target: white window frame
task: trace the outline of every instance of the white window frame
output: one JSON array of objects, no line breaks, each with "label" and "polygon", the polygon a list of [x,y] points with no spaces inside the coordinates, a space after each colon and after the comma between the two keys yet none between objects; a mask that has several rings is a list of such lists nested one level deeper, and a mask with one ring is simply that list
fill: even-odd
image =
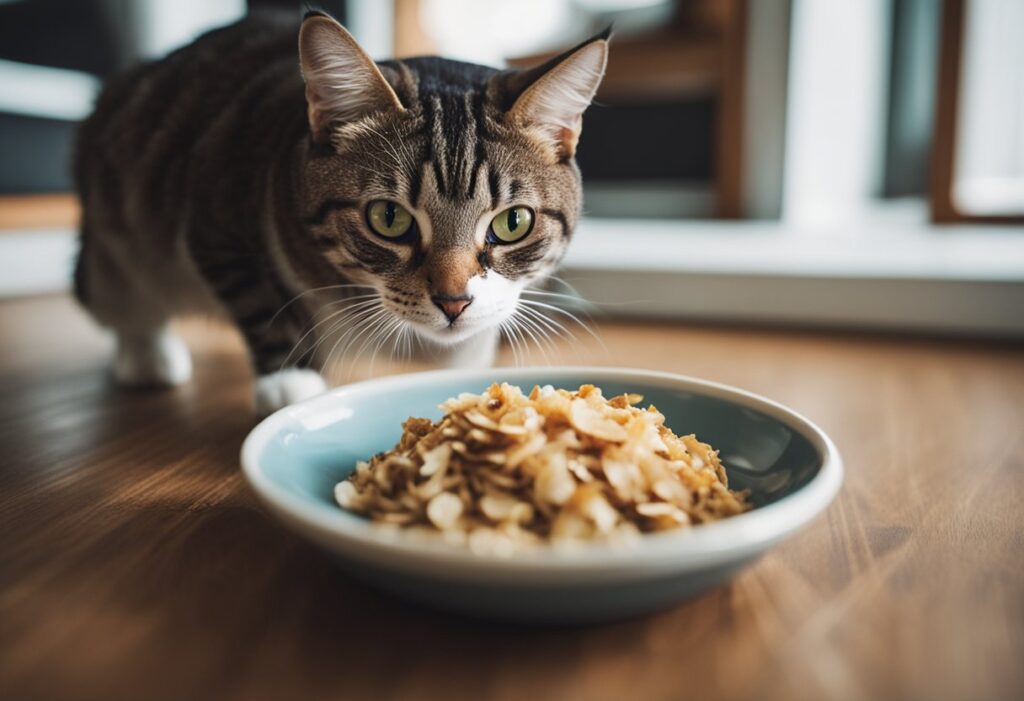
[{"label": "white window frame", "polygon": [[[563,276],[598,309],[613,315],[717,321],[735,321],[1024,338],[1024,227],[991,225],[929,225],[925,202],[880,201],[887,57],[891,0],[759,0],[751,3],[747,68],[747,104],[751,106],[744,144],[747,210],[752,216],[772,217],[774,201],[781,200],[781,216],[773,221],[672,221],[583,219],[567,258]],[[779,38],[789,6],[788,70],[780,72]],[[785,119],[785,159],[771,147],[780,127],[776,120]],[[785,110],[780,111],[778,95],[786,95]]]}]

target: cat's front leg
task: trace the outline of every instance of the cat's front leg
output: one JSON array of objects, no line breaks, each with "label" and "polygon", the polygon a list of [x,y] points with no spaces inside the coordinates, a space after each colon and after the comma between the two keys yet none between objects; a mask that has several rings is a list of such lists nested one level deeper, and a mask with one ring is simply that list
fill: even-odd
[{"label": "cat's front leg", "polygon": [[202,248],[195,247],[193,253],[198,269],[237,325],[246,342],[256,376],[254,387],[255,410],[262,417],[284,407],[319,394],[328,388],[320,373],[308,366],[309,356],[296,346],[301,337],[298,331],[308,322],[298,305],[291,304],[281,284],[276,282],[275,273],[261,258],[254,256],[205,256]]},{"label": "cat's front leg", "polygon": [[468,369],[479,369],[493,366],[496,356],[500,333],[497,328],[484,330],[464,341],[451,347],[444,360],[444,365],[449,368]]}]

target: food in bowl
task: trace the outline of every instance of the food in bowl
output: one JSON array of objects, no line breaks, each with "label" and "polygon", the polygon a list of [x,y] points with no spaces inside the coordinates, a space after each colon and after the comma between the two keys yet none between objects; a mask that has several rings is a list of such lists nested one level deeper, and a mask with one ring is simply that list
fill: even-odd
[{"label": "food in bowl", "polygon": [[629,541],[640,534],[688,527],[736,515],[751,508],[746,493],[729,490],[727,474],[715,450],[692,435],[676,436],[654,406],[640,409],[641,395],[625,394],[606,399],[599,388],[585,384],[575,391],[535,386],[527,396],[518,386],[494,383],[482,394],[464,393],[441,404],[445,416],[437,422],[413,417],[403,423],[403,435],[395,447],[357,465],[353,474],[335,486],[335,498],[341,507],[392,527],[440,532],[446,540],[467,545],[476,552],[508,554],[523,546],[584,541]]}]

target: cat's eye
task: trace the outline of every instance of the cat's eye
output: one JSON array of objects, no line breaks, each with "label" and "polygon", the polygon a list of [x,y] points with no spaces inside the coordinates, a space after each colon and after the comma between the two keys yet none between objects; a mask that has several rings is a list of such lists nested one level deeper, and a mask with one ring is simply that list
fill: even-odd
[{"label": "cat's eye", "polygon": [[379,200],[371,202],[367,210],[367,220],[372,230],[380,236],[391,239],[397,239],[409,233],[413,226],[414,220],[410,212],[401,205],[392,201]]},{"label": "cat's eye", "polygon": [[498,214],[492,221],[488,233],[488,242],[502,244],[513,243],[522,239],[532,230],[534,219],[534,212],[528,207],[519,206],[510,208]]}]

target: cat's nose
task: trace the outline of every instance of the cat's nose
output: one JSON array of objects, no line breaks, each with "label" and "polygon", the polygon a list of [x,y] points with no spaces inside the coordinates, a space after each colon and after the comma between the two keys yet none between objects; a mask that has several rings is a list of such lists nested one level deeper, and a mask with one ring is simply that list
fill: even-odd
[{"label": "cat's nose", "polygon": [[455,321],[471,303],[473,301],[473,297],[466,295],[457,296],[443,295],[435,295],[430,298],[436,306],[443,312],[450,323]]}]

